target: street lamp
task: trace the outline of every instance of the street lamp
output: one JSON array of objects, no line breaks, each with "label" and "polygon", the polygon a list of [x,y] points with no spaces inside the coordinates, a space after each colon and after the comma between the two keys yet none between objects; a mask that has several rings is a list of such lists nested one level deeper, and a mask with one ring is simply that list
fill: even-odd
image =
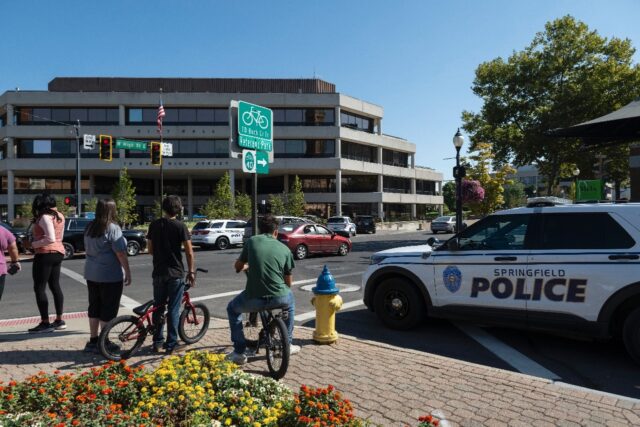
[{"label": "street lamp", "polygon": [[577,180],[578,176],[580,173],[580,171],[578,167],[577,167],[573,170],[574,184],[575,189],[574,194],[574,201],[577,201],[578,199],[578,185]]},{"label": "street lamp", "polygon": [[453,138],[453,144],[456,150],[456,165],[453,169],[453,175],[456,181],[456,232],[462,231],[462,192],[461,183],[462,179],[466,174],[465,168],[460,166],[460,150],[464,143],[464,139],[458,127],[458,129]]}]

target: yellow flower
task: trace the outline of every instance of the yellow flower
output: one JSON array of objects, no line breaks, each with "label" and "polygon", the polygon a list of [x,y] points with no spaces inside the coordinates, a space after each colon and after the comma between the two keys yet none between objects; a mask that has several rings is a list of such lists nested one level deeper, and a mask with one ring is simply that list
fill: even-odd
[{"label": "yellow flower", "polygon": [[253,423],[253,427],[261,427],[261,424],[260,423],[256,421],[256,422]]},{"label": "yellow flower", "polygon": [[232,420],[231,418],[227,418],[225,421],[225,425],[229,426],[230,424],[231,426]]},{"label": "yellow flower", "polygon": [[183,401],[185,398],[185,396],[183,395],[179,395],[178,398],[179,401]]},{"label": "yellow flower", "polygon": [[243,420],[245,423],[249,423],[251,421],[250,417],[246,416],[243,419]]}]

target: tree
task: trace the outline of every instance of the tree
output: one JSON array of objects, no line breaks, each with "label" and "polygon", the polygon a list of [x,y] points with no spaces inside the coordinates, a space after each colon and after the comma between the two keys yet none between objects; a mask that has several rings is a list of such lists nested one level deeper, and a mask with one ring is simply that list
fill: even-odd
[{"label": "tree", "polygon": [[456,205],[456,188],[455,182],[450,181],[444,184],[442,188],[443,197],[445,205],[449,211],[455,211]]},{"label": "tree", "polygon": [[237,191],[235,199],[235,213],[238,218],[246,219],[252,216],[252,211],[251,213],[252,204],[251,197],[247,194],[238,192]]},{"label": "tree", "polygon": [[270,206],[270,213],[273,215],[283,215],[286,213],[285,202],[285,194],[270,194],[269,197],[268,202]]},{"label": "tree", "polygon": [[133,187],[132,181],[128,174],[127,169],[123,169],[115,186],[112,192],[112,197],[116,204],[117,220],[121,225],[125,226],[132,223],[137,220],[136,208],[137,204],[135,191],[135,187]]},{"label": "tree", "polygon": [[98,200],[98,199],[94,197],[88,199],[84,202],[85,206],[84,212],[95,212]]},{"label": "tree", "polygon": [[201,209],[201,213],[211,219],[220,219],[233,218],[234,214],[234,210],[233,195],[231,191],[230,179],[229,175],[226,171],[217,183],[214,194]]},{"label": "tree", "polygon": [[604,38],[570,15],[546,23],[544,32],[538,33],[524,50],[514,53],[506,60],[499,58],[480,64],[477,69],[472,89],[484,101],[480,113],[463,112],[464,129],[470,134],[471,149],[475,151],[477,143],[491,143],[498,163],[510,163],[519,165],[537,164],[541,173],[547,177],[547,194],[558,182],[562,165],[577,164],[582,171],[590,171],[596,153],[580,150],[581,140],[574,138],[561,139],[550,137],[547,132],[553,129],[566,127],[601,116],[625,105],[640,94],[640,67],[632,62],[635,51],[629,39]]},{"label": "tree", "polygon": [[525,187],[520,181],[516,181],[511,184],[505,185],[504,190],[504,208],[513,208],[526,205],[526,200]]},{"label": "tree", "polygon": [[508,179],[508,176],[515,174],[516,170],[507,164],[504,164],[492,172],[491,167],[495,157],[491,144],[485,143],[475,143],[475,150],[466,160],[468,164],[467,169],[467,178],[473,180],[477,180],[484,191],[484,196],[481,200],[470,203],[469,206],[473,214],[484,216],[494,211],[505,203],[503,196],[505,184],[511,184],[512,180]]},{"label": "tree", "polygon": [[286,209],[290,215],[299,217],[305,214],[305,203],[304,194],[302,190],[302,185],[300,180],[297,174],[294,179],[293,184],[287,198]]}]

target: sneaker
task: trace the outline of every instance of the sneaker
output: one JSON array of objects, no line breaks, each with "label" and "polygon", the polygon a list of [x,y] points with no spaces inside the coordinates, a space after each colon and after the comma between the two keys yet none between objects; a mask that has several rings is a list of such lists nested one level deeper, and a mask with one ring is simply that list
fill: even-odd
[{"label": "sneaker", "polygon": [[118,345],[110,341],[105,342],[105,346],[108,352],[112,354],[119,354],[121,350],[121,347]]},{"label": "sneaker", "polygon": [[89,341],[90,342],[87,342],[83,350],[84,352],[93,353],[99,353],[99,348],[98,350],[97,344]]},{"label": "sneaker", "polygon": [[163,349],[162,344],[155,344],[155,342],[152,346],[152,352],[155,353],[163,353]]},{"label": "sneaker", "polygon": [[292,344],[290,346],[290,355],[293,355],[299,353],[301,350],[301,346]]},{"label": "sneaker", "polygon": [[247,361],[247,356],[244,354],[239,354],[234,351],[232,352],[227,354],[225,358],[225,359],[230,361],[238,365],[242,365],[246,363]]},{"label": "sneaker", "polygon": [[28,332],[31,333],[41,333],[52,332],[54,329],[52,324],[48,322],[41,322],[38,326],[29,329]]},{"label": "sneaker", "polygon": [[64,320],[56,320],[50,325],[56,330],[63,330],[67,328],[67,326]]}]

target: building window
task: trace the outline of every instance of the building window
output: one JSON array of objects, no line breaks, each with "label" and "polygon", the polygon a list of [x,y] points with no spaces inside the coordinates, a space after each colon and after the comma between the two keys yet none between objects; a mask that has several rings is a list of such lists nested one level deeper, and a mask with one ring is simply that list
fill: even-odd
[{"label": "building window", "polygon": [[[327,176],[323,176],[301,175],[299,178],[302,185],[302,189],[304,193],[333,193],[336,191],[335,182],[335,177]],[[294,177],[290,175],[289,179],[290,191],[294,181]]]},{"label": "building window", "polygon": [[335,124],[334,113],[334,109],[326,108],[273,108],[273,121],[275,126],[331,126]]},{"label": "building window", "polygon": [[261,177],[258,181],[258,194],[278,194],[284,191],[284,176],[268,177]]},{"label": "building window", "polygon": [[422,180],[416,180],[416,194],[431,195],[438,195],[436,189],[436,182],[434,181]]},{"label": "building window", "polygon": [[411,184],[410,179],[405,178],[388,176],[383,176],[383,191],[391,193],[400,193],[411,194]]},{"label": "building window", "polygon": [[342,141],[341,146],[341,157],[347,159],[356,160],[374,163],[377,163],[377,148],[373,146],[364,145],[351,142],[347,141]]},{"label": "building window", "polygon": [[146,179],[132,178],[132,183],[135,190],[135,194],[139,196],[151,196],[155,195],[154,183],[154,179]]},{"label": "building window", "polygon": [[16,108],[18,125],[71,125],[76,124],[78,120],[84,125],[118,125],[119,110],[117,107],[113,108],[92,108],[73,107],[69,108],[23,107]]},{"label": "building window", "polygon": [[[76,181],[75,177],[50,178],[30,177],[14,177],[14,190],[16,194],[35,194],[43,192],[46,192],[54,194],[65,194],[74,193],[76,190]],[[88,177],[83,177],[81,180],[81,185],[82,193],[89,193],[89,181]]]},{"label": "building window", "polygon": [[[20,158],[75,158],[77,146],[78,142],[74,139],[68,140],[20,140],[16,141],[17,157]],[[98,146],[96,145],[93,150],[85,150],[80,141],[81,158],[98,158]],[[117,158],[119,154],[118,150],[113,150],[113,157]]]},{"label": "building window", "polygon": [[340,116],[341,122],[341,126],[350,128],[371,133],[374,133],[375,128],[374,123],[374,119],[361,116],[343,111],[341,111]]},{"label": "building window", "polygon": [[384,203],[383,206],[384,215],[384,219],[388,221],[403,220],[411,220],[411,204],[402,204]]},{"label": "building window", "polygon": [[[228,125],[228,121],[229,113],[227,108],[165,108],[165,116],[162,122],[164,126],[182,125],[219,126]],[[131,107],[127,108],[126,121],[126,125],[153,126],[157,126],[157,107],[150,108]]]},{"label": "building window", "polygon": [[354,175],[350,176],[342,176],[342,192],[356,193],[369,192],[377,192],[378,179],[377,175]]},{"label": "building window", "polygon": [[279,158],[327,158],[335,156],[335,140],[274,140],[274,157]]},{"label": "building window", "polygon": [[383,164],[388,165],[402,167],[408,167],[408,154],[391,150],[383,149]]},{"label": "building window", "polygon": [[[172,143],[173,147],[173,158],[228,158],[229,152],[229,143],[227,139],[211,140],[190,140],[185,139],[181,140],[176,140],[164,141]],[[147,151],[143,152],[139,151],[126,150],[126,158],[149,158],[151,154]]]}]

